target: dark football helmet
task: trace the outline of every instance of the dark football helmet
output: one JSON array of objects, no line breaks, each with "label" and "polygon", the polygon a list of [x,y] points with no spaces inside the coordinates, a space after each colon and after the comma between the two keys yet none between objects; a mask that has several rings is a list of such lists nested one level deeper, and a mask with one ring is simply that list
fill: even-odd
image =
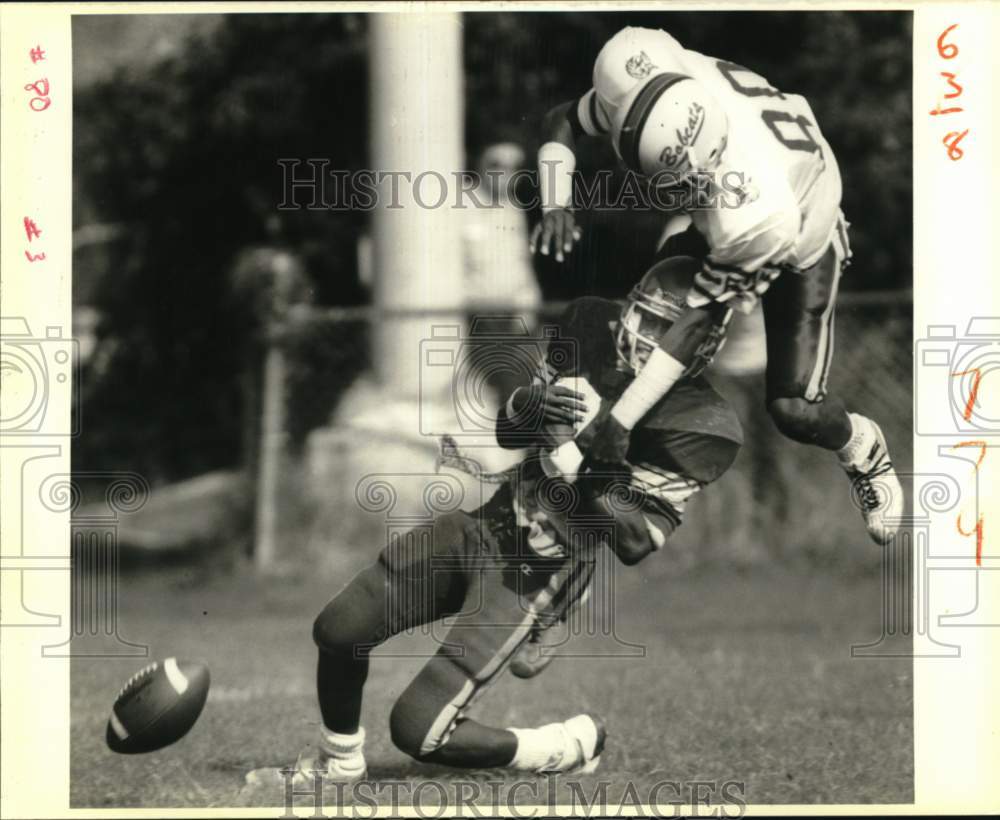
[{"label": "dark football helmet", "polygon": [[[620,369],[637,374],[663,335],[687,309],[686,295],[692,284],[695,274],[700,268],[700,263],[694,257],[676,256],[661,261],[654,265],[633,288],[622,311],[616,333],[616,345]],[[685,372],[685,377],[698,375],[708,366],[724,344],[726,329],[732,314],[732,309],[724,311],[702,340],[691,364]]]}]

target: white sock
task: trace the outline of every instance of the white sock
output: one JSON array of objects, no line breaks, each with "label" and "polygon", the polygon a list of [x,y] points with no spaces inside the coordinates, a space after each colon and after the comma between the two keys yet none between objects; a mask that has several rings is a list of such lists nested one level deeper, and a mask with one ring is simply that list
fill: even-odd
[{"label": "white sock", "polygon": [[843,465],[850,466],[858,466],[865,458],[876,438],[870,420],[858,414],[848,413],[848,417],[851,423],[852,429],[851,435],[848,441],[837,453],[838,458]]},{"label": "white sock", "polygon": [[562,756],[566,741],[561,724],[555,723],[536,728],[526,729],[509,728],[508,730],[516,735],[518,743],[514,758],[509,765],[516,770],[536,772],[558,761]]},{"label": "white sock", "polygon": [[325,727],[321,727],[319,745],[321,753],[325,756],[340,760],[349,760],[362,754],[365,737],[365,730],[361,726],[355,734],[342,734],[331,731]]}]

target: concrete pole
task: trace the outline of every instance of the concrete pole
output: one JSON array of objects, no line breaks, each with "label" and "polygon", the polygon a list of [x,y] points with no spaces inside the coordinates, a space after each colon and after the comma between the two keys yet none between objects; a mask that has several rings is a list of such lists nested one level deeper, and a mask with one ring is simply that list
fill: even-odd
[{"label": "concrete pole", "polygon": [[[461,14],[452,12],[427,13],[376,13],[371,15],[370,65],[371,123],[373,168],[380,172],[399,172],[381,180],[379,205],[373,215],[375,304],[385,310],[455,309],[450,316],[389,319],[378,324],[373,337],[376,378],[394,400],[418,401],[422,410],[430,403],[440,402],[450,388],[452,373],[448,367],[421,367],[421,342],[430,338],[433,325],[461,323],[462,283],[461,211],[455,211],[457,180],[454,173],[464,167]],[[413,432],[419,429],[415,411]]]}]

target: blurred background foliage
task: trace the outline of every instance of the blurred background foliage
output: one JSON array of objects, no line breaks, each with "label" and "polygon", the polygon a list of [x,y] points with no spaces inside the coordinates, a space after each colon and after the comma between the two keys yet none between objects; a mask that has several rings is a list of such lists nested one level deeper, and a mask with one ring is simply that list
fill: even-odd
[{"label": "blurred background foliage", "polygon": [[[74,302],[95,309],[97,344],[81,379],[84,434],[75,442],[74,463],[87,469],[137,469],[156,483],[238,463],[241,443],[241,376],[254,341],[253,317],[230,287],[236,257],[255,246],[289,247],[304,261],[315,304],[359,305],[369,298],[357,275],[357,240],[368,218],[363,212],[276,209],[283,196],[279,158],[328,158],[332,167],[351,171],[367,167],[368,142],[366,18],[361,14],[235,14],[136,18],[74,17],[74,225],[81,237],[101,225],[113,241],[79,242],[74,261]],[[593,59],[605,39],[626,24],[665,28],[690,48],[747,65],[780,89],[806,95],[841,165],[855,259],[844,289],[904,289],[911,285],[911,15],[907,12],[548,13],[468,13],[464,16],[467,149],[470,168],[480,147],[499,140],[517,140],[533,155],[541,118],[549,107],[588,90]],[[655,214],[587,214],[584,242],[565,267],[541,263],[538,272],[547,298],[563,298],[588,292],[620,297],[646,268],[663,219]],[[136,25],[174,34],[173,47],[156,50],[134,35]],[[589,147],[580,153],[583,170],[614,162],[607,149]]]}]

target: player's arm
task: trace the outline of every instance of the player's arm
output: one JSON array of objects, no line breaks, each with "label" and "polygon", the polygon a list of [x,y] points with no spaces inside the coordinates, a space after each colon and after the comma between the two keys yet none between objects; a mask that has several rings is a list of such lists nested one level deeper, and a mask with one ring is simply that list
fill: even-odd
[{"label": "player's arm", "polygon": [[597,101],[596,93],[592,89],[579,99],[561,104],[550,110],[543,120],[542,131],[542,144],[538,153],[539,186],[543,218],[535,228],[531,238],[531,250],[546,255],[552,250],[557,261],[563,261],[565,254],[571,252],[575,241],[581,236],[576,225],[572,207],[573,175],[576,165],[575,151],[578,140],[585,136],[599,137],[607,133],[609,121]]},{"label": "player's arm", "polygon": [[588,455],[595,463],[623,463],[628,447],[631,431],[653,406],[660,401],[683,376],[695,359],[700,346],[733,305],[748,310],[767,289],[780,270],[773,262],[784,257],[793,246],[797,228],[786,221],[776,221],[774,225],[730,246],[723,252],[712,252],[706,257],[687,298],[688,309],[663,335],[641,371],[621,395],[595,438]]},{"label": "player's arm", "polygon": [[679,517],[670,507],[632,485],[607,484],[598,478],[590,483],[586,476],[581,478],[580,488],[582,496],[579,510],[589,523],[598,525],[609,532],[604,541],[622,563],[628,566],[636,564],[652,552],[660,549],[679,523]]}]

